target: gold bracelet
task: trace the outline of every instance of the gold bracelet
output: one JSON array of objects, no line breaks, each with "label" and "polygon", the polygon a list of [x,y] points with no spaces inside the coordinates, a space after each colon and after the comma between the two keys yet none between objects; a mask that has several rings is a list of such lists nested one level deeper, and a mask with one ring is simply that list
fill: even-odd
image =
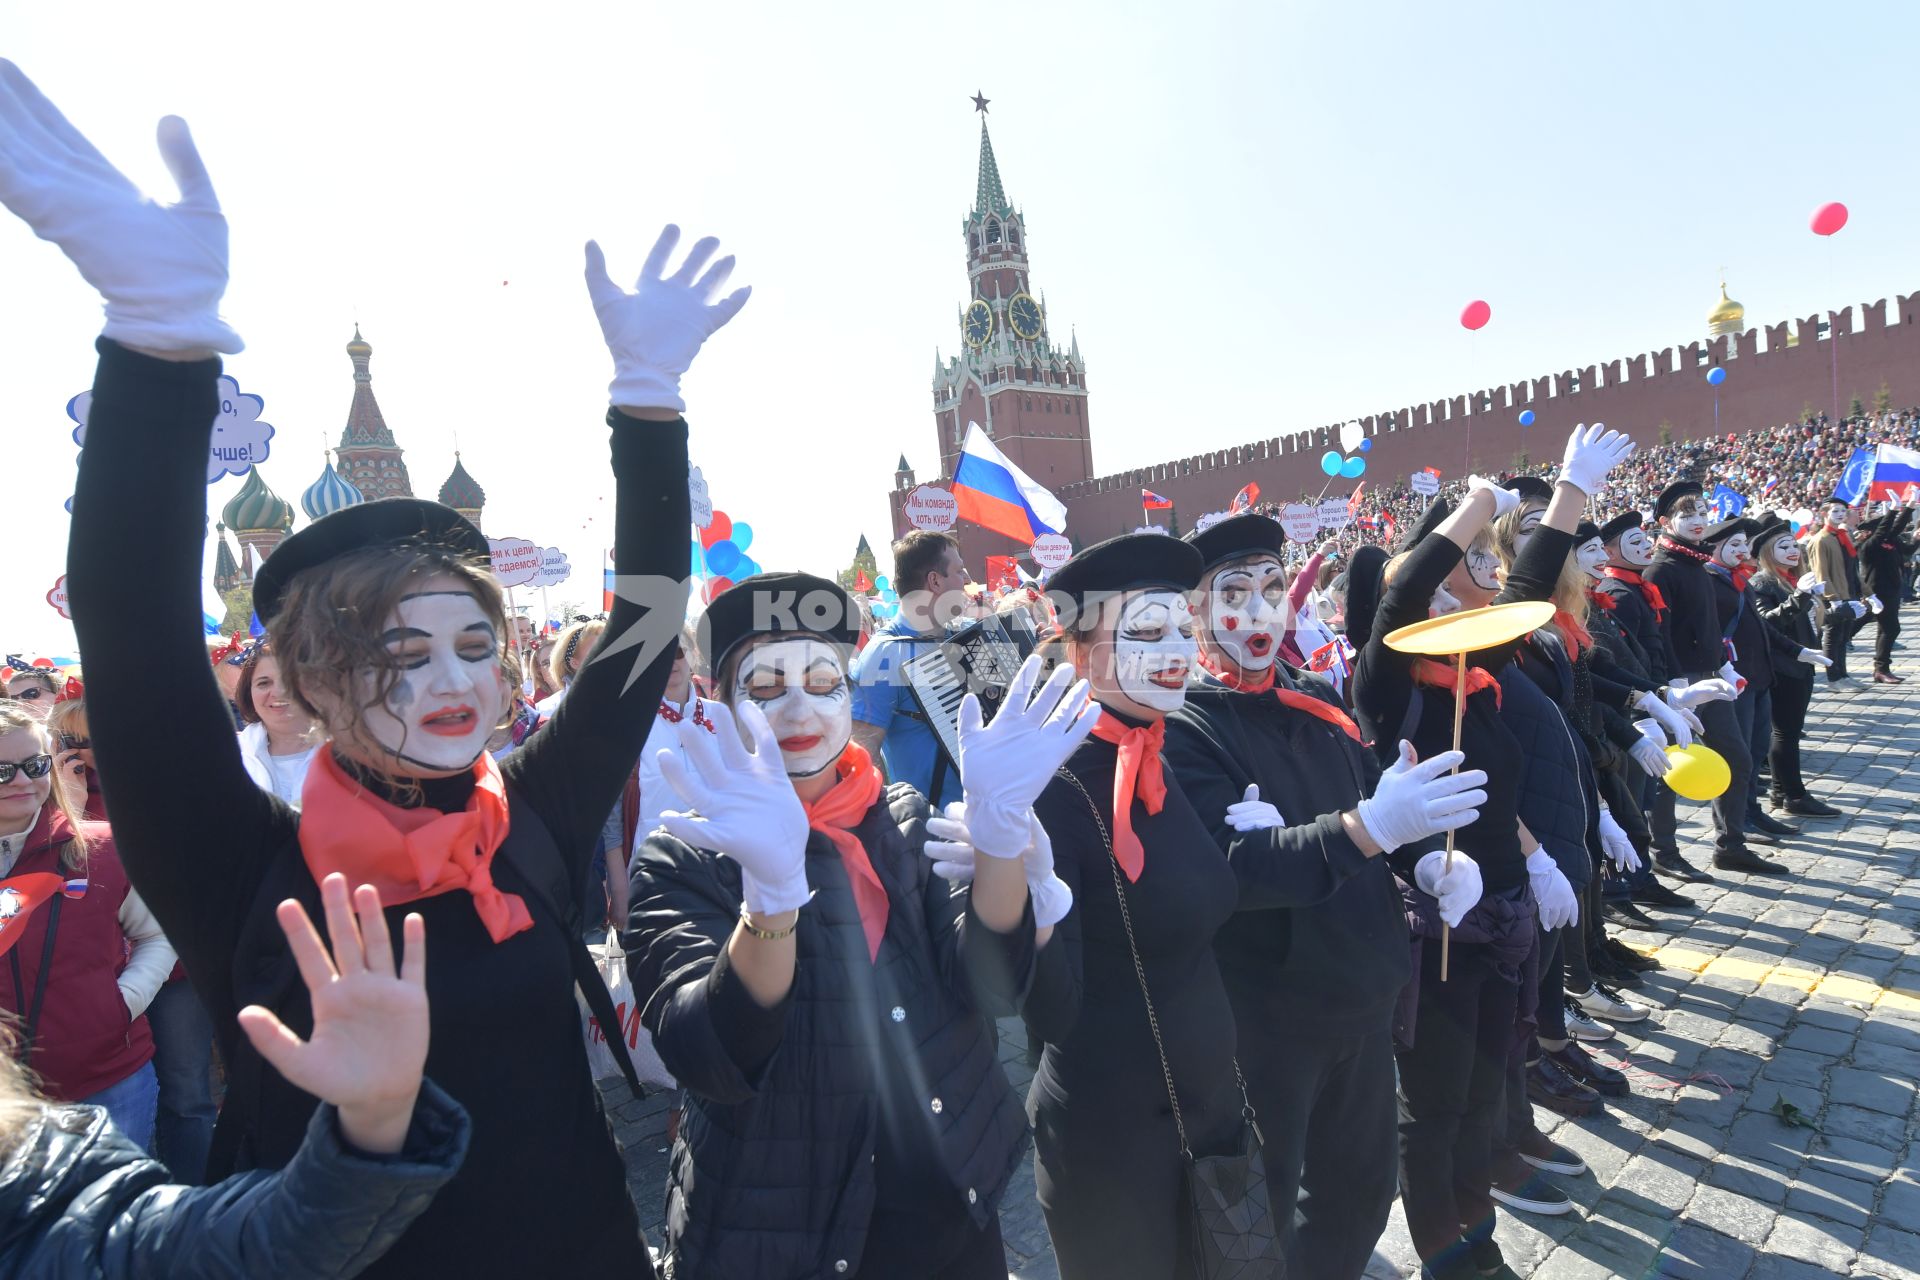
[{"label": "gold bracelet", "polygon": [[770,942],[782,940],[792,935],[797,928],[798,920],[797,912],[794,922],[781,930],[770,930],[761,928],[752,921],[744,904],[740,913],[740,921],[743,929],[758,940]]}]

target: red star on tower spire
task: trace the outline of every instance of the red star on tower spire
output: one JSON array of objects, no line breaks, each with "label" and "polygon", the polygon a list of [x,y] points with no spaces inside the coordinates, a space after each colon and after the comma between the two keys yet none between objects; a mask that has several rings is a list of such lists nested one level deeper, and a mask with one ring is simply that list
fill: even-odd
[{"label": "red star on tower spire", "polygon": [[984,114],[988,112],[988,104],[990,100],[986,98],[977,90],[972,99],[977,111]]}]

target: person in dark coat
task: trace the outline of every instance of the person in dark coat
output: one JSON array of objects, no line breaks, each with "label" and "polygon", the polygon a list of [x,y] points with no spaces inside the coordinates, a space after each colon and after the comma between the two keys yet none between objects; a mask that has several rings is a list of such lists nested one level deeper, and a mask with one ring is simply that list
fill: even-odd
[{"label": "person in dark coat", "polygon": [[961,709],[961,768],[970,806],[968,891],[953,893],[926,858],[928,802],[907,783],[887,787],[865,749],[855,742],[848,665],[859,633],[857,608],[834,583],[800,573],[747,577],[714,600],[702,624],[719,702],[693,702],[657,763],[689,810],[664,814],[632,865],[625,953],[644,1024],[688,1099],[669,1167],[666,1266],[675,1274],[713,1280],[785,1280],[846,1275],[881,1280],[984,1280],[1007,1275],[996,1209],[1026,1147],[1025,1117],[997,1059],[988,1019],[1011,1011],[1031,979],[1037,917],[1047,935],[1071,900],[1047,872],[1035,872],[1050,909],[1030,910],[1027,884],[1033,801],[1056,766],[1093,726],[1084,685],[1070,692],[1071,670],[1058,670],[1030,703],[1040,660],[1029,660],[1007,690],[1006,709],[985,728]]},{"label": "person in dark coat", "polygon": [[[1234,1012],[1241,1065],[1267,1141],[1266,1160],[1274,1206],[1288,1229],[1288,1273],[1337,1280],[1359,1278],[1385,1225],[1397,1187],[1392,1014],[1411,973],[1401,886],[1386,858],[1369,857],[1347,877],[1330,870],[1353,862],[1347,819],[1356,816],[1374,844],[1391,853],[1382,820],[1367,821],[1381,774],[1330,685],[1277,659],[1275,639],[1285,624],[1284,533],[1276,520],[1248,513],[1188,537],[1205,558],[1197,611],[1198,663],[1182,707],[1167,718],[1164,758],[1230,862],[1271,847],[1297,882],[1288,905],[1236,913],[1215,935],[1214,950]],[[1415,864],[1416,890],[1435,896],[1458,918],[1478,902],[1480,876],[1469,855],[1456,853],[1452,870],[1428,837],[1472,819],[1477,773],[1468,770],[1452,779],[1458,808],[1403,833],[1423,850]]]},{"label": "person in dark coat", "polygon": [[[1777,520],[1753,536],[1760,570],[1749,582],[1751,605],[1768,624],[1781,632],[1797,649],[1817,651],[1824,626],[1825,586],[1803,572],[1803,549],[1785,520]],[[1797,652],[1790,661],[1775,650],[1775,682],[1771,704],[1770,778],[1771,800],[1775,807],[1798,816],[1814,818],[1840,817],[1841,811],[1814,798],[1807,791],[1802,768],[1801,743],[1806,714],[1815,685],[1814,664],[1801,662]]]},{"label": "person in dark coat", "polygon": [[1911,506],[1894,506],[1867,525],[1863,525],[1856,535],[1862,591],[1881,606],[1877,612],[1872,679],[1874,683],[1897,684],[1905,680],[1891,671],[1892,649],[1900,630],[1899,609],[1904,598],[1903,583],[1904,566],[1913,553],[1915,542],[1908,534],[1915,514]]},{"label": "person in dark coat", "polygon": [[[579,940],[579,885],[652,721],[685,613],[689,477],[679,380],[705,340],[744,306],[746,290],[718,297],[732,264],[705,239],[668,275],[677,228],[658,240],[633,293],[612,284],[597,246],[588,246],[587,285],[615,366],[607,420],[616,488],[614,633],[629,644],[583,670],[550,725],[498,766],[485,748],[510,711],[505,605],[484,535],[451,508],[407,498],[368,502],[325,516],[281,542],[253,578],[253,604],[275,641],[288,694],[326,726],[330,746],[312,761],[299,812],[251,783],[199,639],[206,471],[219,404],[219,359],[242,345],[217,312],[227,281],[225,221],[183,121],[162,121],[159,144],[187,200],[159,207],[118,176],[11,64],[0,64],[0,132],[33,144],[5,148],[0,197],[101,285],[107,310],[73,509],[68,571],[74,627],[88,662],[88,718],[109,812],[127,872],[178,951],[215,1027],[229,1082],[209,1172],[284,1168],[301,1148],[316,1101],[235,1035],[238,1010],[258,1003],[303,1033],[314,1015],[274,913],[285,898],[316,906],[319,882],[333,870],[377,887],[389,914],[413,904],[436,936],[425,979],[433,1003],[429,1072],[473,1117],[473,1140],[464,1167],[369,1273],[387,1276],[652,1275],[652,1265],[587,1058],[575,985],[599,980]],[[191,787],[155,758],[156,744],[195,767]],[[144,512],[138,538],[126,535],[131,511]]]},{"label": "person in dark coat", "polygon": [[283,905],[278,919],[310,990],[320,991],[314,1035],[304,1041],[266,1010],[250,1010],[241,1022],[252,1044],[321,1101],[292,1160],[279,1170],[237,1174],[209,1188],[171,1185],[167,1169],[123,1135],[101,1107],[50,1104],[37,1095],[16,1056],[13,1031],[0,1026],[0,1280],[190,1276],[214,1280],[244,1280],[265,1270],[290,1280],[351,1280],[384,1253],[462,1165],[472,1129],[466,1111],[422,1075],[428,1043],[428,1003],[424,981],[424,923],[416,913],[404,922],[405,952],[397,959],[375,889],[360,888],[357,920],[344,877],[334,874],[322,888],[331,946],[321,941],[303,907]]}]

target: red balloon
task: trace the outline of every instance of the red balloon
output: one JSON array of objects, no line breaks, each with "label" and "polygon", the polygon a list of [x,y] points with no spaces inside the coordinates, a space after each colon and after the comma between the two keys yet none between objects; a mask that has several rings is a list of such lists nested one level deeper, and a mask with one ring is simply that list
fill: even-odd
[{"label": "red balloon", "polygon": [[715,510],[710,526],[700,531],[700,540],[704,548],[710,548],[717,542],[730,539],[732,531],[732,521],[724,511]]},{"label": "red balloon", "polygon": [[709,606],[718,595],[731,588],[734,584],[730,578],[723,576],[715,576],[703,585],[702,592],[704,600]]},{"label": "red balloon", "polygon": [[1824,237],[1834,235],[1846,225],[1850,212],[1842,202],[1829,202],[1818,207],[1813,213],[1810,219],[1810,229],[1816,234]]},{"label": "red balloon", "polygon": [[1491,309],[1488,303],[1482,300],[1474,300],[1467,304],[1460,313],[1460,322],[1467,330],[1479,330],[1489,322],[1491,315]]}]

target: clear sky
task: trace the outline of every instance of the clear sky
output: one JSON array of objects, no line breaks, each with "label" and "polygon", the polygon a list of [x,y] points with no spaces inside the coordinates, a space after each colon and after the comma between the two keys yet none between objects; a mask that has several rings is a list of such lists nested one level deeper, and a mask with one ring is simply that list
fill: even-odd
[{"label": "clear sky", "polygon": [[[1699,337],[1721,265],[1753,324],[1920,288],[1911,151],[1915,10],[1902,4],[1047,3],[975,8],[904,3],[554,3],[539,5],[98,4],[14,6],[0,44],[137,183],[173,199],[152,141],[155,120],[170,111],[190,120],[232,223],[233,279],[225,310],[250,345],[227,366],[278,429],[265,479],[296,503],[343,426],[352,388],[345,346],[357,318],[374,349],[374,387],[420,492],[435,494],[458,447],[487,494],[487,530],[564,547],[577,575],[555,597],[594,601],[611,500],[602,423],[609,366],[580,278],[582,241],[598,237],[617,276],[635,273],[661,222],[721,236],[756,295],[685,380],[696,454],[719,506],[757,530],[750,553],[767,568],[839,569],[863,532],[884,552],[892,468],[903,450],[925,479],[938,470],[928,391],[935,346],[953,352],[966,281],[960,225],[974,195],[978,126],[969,97],[983,90],[1007,194],[1025,211],[1034,273],[1056,334],[1077,329],[1087,364],[1096,467],[1103,473]],[[98,303],[55,249],[9,218],[0,224],[0,425],[12,452],[0,515],[0,645],[63,649],[71,634],[42,597],[62,570],[73,457],[63,405],[90,380]],[[1830,198],[1847,202],[1854,220],[1830,245],[1807,231],[1808,212]],[[1455,317],[1476,296],[1493,303],[1493,324],[1469,337]]]}]

